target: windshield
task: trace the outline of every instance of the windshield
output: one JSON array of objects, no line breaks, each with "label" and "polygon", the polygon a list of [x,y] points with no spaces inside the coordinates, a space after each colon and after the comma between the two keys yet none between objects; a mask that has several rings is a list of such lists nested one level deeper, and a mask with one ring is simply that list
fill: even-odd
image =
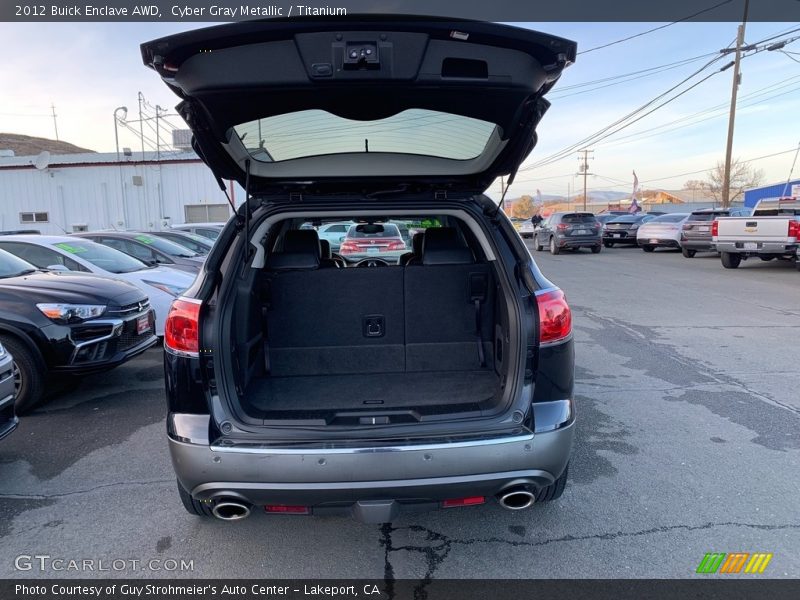
[{"label": "windshield", "polygon": [[481,154],[495,129],[495,124],[473,118],[424,109],[409,109],[387,118],[368,121],[359,121],[343,118],[322,110],[314,109],[279,115],[241,124],[234,127],[235,132],[253,158],[263,162],[277,162],[312,156],[347,153],[402,153],[460,160],[473,159]]},{"label": "windshield", "polygon": [[165,234],[163,237],[168,240],[173,242],[197,254],[203,255],[208,254],[212,245],[211,241],[198,235],[187,232],[184,234]]},{"label": "windshield", "polygon": [[138,234],[133,237],[134,240],[152,247],[170,256],[180,257],[184,257],[188,258],[197,256],[197,253],[183,246],[168,240],[146,234]]},{"label": "windshield", "polygon": [[90,241],[77,239],[69,242],[57,243],[52,245],[63,252],[84,260],[99,268],[112,273],[127,273],[150,268],[146,264],[133,257],[112,248]]},{"label": "windshield", "polygon": [[5,278],[18,276],[34,272],[38,269],[35,266],[9,253],[4,250],[0,250],[0,278]]}]

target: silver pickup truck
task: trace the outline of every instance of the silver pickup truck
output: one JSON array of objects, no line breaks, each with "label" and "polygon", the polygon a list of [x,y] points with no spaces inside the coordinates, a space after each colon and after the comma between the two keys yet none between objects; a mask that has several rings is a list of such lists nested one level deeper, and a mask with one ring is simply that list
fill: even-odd
[{"label": "silver pickup truck", "polygon": [[762,199],[755,208],[751,217],[722,217],[715,220],[712,225],[712,237],[716,250],[720,253],[722,265],[726,268],[737,268],[742,260],[755,256],[767,261],[775,258],[793,260],[800,271],[800,261],[797,256],[800,251],[800,200],[796,198]]}]

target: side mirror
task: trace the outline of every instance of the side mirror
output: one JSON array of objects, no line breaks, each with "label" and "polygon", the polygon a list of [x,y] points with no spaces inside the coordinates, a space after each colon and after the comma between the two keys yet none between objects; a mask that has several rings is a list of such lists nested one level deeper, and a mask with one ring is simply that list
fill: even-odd
[{"label": "side mirror", "polygon": [[64,265],[60,264],[55,264],[53,265],[48,265],[46,268],[47,270],[52,271],[64,272],[68,272],[71,270]]}]

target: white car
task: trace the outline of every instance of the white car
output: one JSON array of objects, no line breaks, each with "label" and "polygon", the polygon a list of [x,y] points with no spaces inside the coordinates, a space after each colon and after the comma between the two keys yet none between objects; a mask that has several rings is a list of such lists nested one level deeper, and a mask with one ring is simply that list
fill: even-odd
[{"label": "white car", "polygon": [[31,235],[10,235],[0,237],[0,248],[13,254],[42,269],[88,272],[98,275],[125,281],[135,285],[147,294],[155,312],[156,324],[156,335],[163,337],[165,318],[172,300],[190,286],[194,279],[193,275],[167,267],[151,267],[135,258],[109,247],[88,240],[75,237]]},{"label": "white car", "polygon": [[640,247],[646,252],[652,252],[658,247],[665,247],[669,248],[680,249],[681,232],[683,223],[691,216],[687,213],[670,213],[657,216],[640,225],[636,234],[637,244]]},{"label": "white car", "polygon": [[523,221],[519,229],[520,236],[523,238],[532,238],[534,234],[535,227],[530,219]]},{"label": "white car", "polygon": [[353,222],[336,222],[334,223],[327,223],[320,226],[317,230],[320,239],[324,239],[328,241],[333,252],[338,252],[342,241],[343,241],[352,223]]}]

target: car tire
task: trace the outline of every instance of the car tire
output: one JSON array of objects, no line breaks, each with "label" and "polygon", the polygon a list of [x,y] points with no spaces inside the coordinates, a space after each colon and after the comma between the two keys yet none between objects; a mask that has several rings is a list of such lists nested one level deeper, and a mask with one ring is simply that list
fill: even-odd
[{"label": "car tire", "polygon": [[556,255],[560,254],[560,249],[557,245],[554,237],[550,237],[549,248],[550,252],[552,255]]},{"label": "car tire", "polygon": [[26,345],[14,337],[6,336],[0,336],[0,342],[9,352],[12,356],[14,361],[13,365],[14,371],[16,393],[15,404],[15,411],[20,415],[30,411],[40,402],[44,394],[44,370],[35,356]]},{"label": "car tire", "polygon": [[772,260],[773,260],[774,257],[770,256],[760,256],[759,259],[765,262],[768,262]]},{"label": "car tire", "polygon": [[688,258],[692,258],[696,255],[696,250],[684,248],[682,248],[682,253],[684,257]]},{"label": "car tire", "polygon": [[543,247],[539,242],[538,234],[537,236],[534,236],[533,240],[534,240],[533,244],[536,251],[543,251]]},{"label": "car tire", "polygon": [[654,252],[655,248],[654,246],[648,245],[646,245],[641,247],[644,252]]},{"label": "car tire", "polygon": [[614,244],[613,242],[609,242],[605,241],[607,242],[603,242],[603,246],[604,246],[607,248],[611,248],[615,245]]},{"label": "car tire", "polygon": [[196,516],[205,517],[212,517],[213,515],[210,503],[204,503],[193,498],[190,493],[183,488],[179,481],[177,481],[177,486],[180,499],[187,512]]},{"label": "car tire", "polygon": [[598,246],[592,246],[591,248],[591,252],[595,254],[600,253],[602,249],[602,246],[600,245],[596,245]]},{"label": "car tire", "polygon": [[737,254],[726,252],[721,252],[721,261],[724,268],[730,269],[734,269],[739,266],[741,261],[741,257]]},{"label": "car tire", "polygon": [[540,489],[536,495],[536,502],[546,502],[555,500],[561,497],[566,487],[568,476],[569,464],[568,464],[560,477],[550,485]]}]

